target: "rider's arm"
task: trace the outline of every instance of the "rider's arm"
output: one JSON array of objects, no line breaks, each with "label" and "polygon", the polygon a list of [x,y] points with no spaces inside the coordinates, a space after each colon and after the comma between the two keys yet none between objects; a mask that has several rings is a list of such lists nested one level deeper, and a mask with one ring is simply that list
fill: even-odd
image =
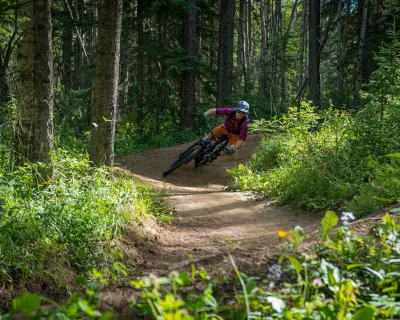
[{"label": "rider's arm", "polygon": [[214,108],[215,109],[210,109],[205,112],[204,111],[204,115],[208,115],[206,116],[211,115],[216,115],[216,109]]}]

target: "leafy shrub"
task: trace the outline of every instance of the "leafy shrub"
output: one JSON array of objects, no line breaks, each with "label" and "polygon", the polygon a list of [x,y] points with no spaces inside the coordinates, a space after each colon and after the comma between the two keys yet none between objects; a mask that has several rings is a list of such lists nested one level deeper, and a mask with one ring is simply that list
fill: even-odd
[{"label": "leafy shrub", "polygon": [[54,182],[47,185],[36,186],[33,181],[35,166],[27,165],[12,172],[3,171],[0,178],[0,273],[7,274],[12,270],[21,271],[26,277],[34,272],[46,269],[46,259],[50,256],[65,257],[60,259],[60,263],[68,263],[81,270],[86,270],[94,265],[101,265],[105,260],[108,246],[113,239],[124,231],[126,224],[147,214],[151,214],[168,221],[168,216],[164,214],[163,206],[157,195],[134,179],[120,174],[116,175],[108,168],[92,168],[87,158],[70,156],[66,151],[58,150],[54,157]]},{"label": "leafy shrub", "polygon": [[[283,133],[267,136],[262,142],[253,158],[247,166],[240,166],[230,171],[233,179],[232,188],[251,190],[265,195],[268,194],[279,199],[283,202],[294,202],[312,209],[323,209],[334,206],[338,201],[351,196],[351,187],[362,175],[361,169],[348,155],[348,144],[353,138],[351,127],[351,120],[347,114],[336,111],[328,111],[324,113],[316,113],[310,105],[303,103],[300,112],[293,108],[289,110],[288,114],[274,121]],[[319,126],[320,119],[325,121]],[[354,168],[349,170],[350,165]]]}]

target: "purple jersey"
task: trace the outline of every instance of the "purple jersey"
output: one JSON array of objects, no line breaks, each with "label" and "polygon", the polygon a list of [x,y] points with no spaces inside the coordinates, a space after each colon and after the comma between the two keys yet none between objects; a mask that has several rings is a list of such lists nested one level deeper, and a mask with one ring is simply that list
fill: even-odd
[{"label": "purple jersey", "polygon": [[[241,125],[239,130],[238,125],[240,121],[240,120],[236,118],[236,115],[233,115],[231,118],[227,117],[224,122],[223,125],[227,130],[229,133],[236,134],[240,135],[240,140],[244,140],[243,141],[247,140],[248,134],[248,128],[249,120],[247,116],[245,120],[244,120]],[[232,113],[232,112],[237,110],[234,108],[216,108],[216,115],[228,115]]]}]

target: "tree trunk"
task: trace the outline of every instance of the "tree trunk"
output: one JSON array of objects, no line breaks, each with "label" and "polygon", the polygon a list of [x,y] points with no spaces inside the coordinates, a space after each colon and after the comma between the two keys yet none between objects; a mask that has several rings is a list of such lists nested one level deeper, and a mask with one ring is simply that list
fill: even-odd
[{"label": "tree trunk", "polygon": [[[304,70],[305,72],[304,63],[304,52],[306,48],[305,44],[307,41],[306,42],[306,37],[307,31],[306,33],[307,19],[307,0],[303,0],[302,11],[302,18],[300,36],[300,41],[299,58],[298,85],[297,89],[300,93],[300,91],[303,85],[304,79]],[[302,99],[302,97],[300,97],[300,102]]]},{"label": "tree trunk", "polygon": [[[218,47],[217,38],[215,35],[216,31],[217,27],[218,29],[217,20],[214,16],[211,9],[210,11],[209,9],[208,20],[208,24],[210,28],[211,32],[210,31],[209,46],[209,68],[214,70],[217,64],[217,52],[216,48]],[[210,7],[215,6],[215,2],[212,0],[210,0]]]},{"label": "tree trunk", "polygon": [[[34,0],[36,1],[24,3],[24,8],[27,12],[28,20],[24,24],[26,31],[19,44],[18,60],[20,72],[18,96],[19,100],[17,112],[16,139],[16,149],[18,156],[17,163],[21,164],[26,161],[36,163],[40,162],[48,166],[38,166],[37,171],[37,181],[45,181],[52,178],[52,161],[49,153],[53,147],[53,99],[52,76],[52,45],[51,4],[51,0]],[[32,16],[32,21],[28,18]]]},{"label": "tree trunk", "polygon": [[310,98],[314,106],[320,107],[320,54],[319,56],[320,46],[320,0],[309,0],[309,63],[308,67],[309,81],[309,88]]},{"label": "tree trunk", "polygon": [[138,92],[137,97],[137,112],[136,125],[137,133],[141,134],[143,129],[144,107],[145,92],[144,71],[144,47],[146,39],[143,23],[144,23],[144,13],[145,5],[144,0],[137,0],[137,44],[138,48],[137,59],[136,75],[137,89]]},{"label": "tree trunk", "polygon": [[250,39],[251,35],[250,22],[250,14],[251,16],[250,7],[250,0],[240,0],[239,24],[238,33],[238,47],[237,54],[238,58],[237,61],[238,65],[242,70],[242,76],[244,83],[244,92],[246,96],[249,91],[249,71],[250,49]]},{"label": "tree trunk", "polygon": [[356,74],[354,90],[355,94],[354,95],[354,101],[353,103],[355,107],[358,107],[361,101],[359,96],[359,92],[361,88],[362,74],[362,59],[364,52],[364,47],[367,27],[368,17],[368,12],[369,0],[364,0],[363,10],[362,15],[362,20],[361,25],[359,42],[357,60]]},{"label": "tree trunk", "polygon": [[22,165],[26,161],[31,158],[31,154],[33,146],[32,141],[34,119],[33,98],[33,76],[32,65],[33,61],[32,30],[32,1],[28,1],[21,8],[24,12],[25,18],[20,27],[22,35],[17,44],[17,58],[18,72],[16,96],[18,102],[17,107],[15,134],[16,165]]},{"label": "tree trunk", "polygon": [[[277,58],[278,56],[277,51],[279,20],[279,16],[280,10],[277,9],[281,7],[277,4],[279,0],[275,0],[275,8],[271,7],[273,8],[272,13],[272,21],[271,52],[271,57],[270,72],[271,78],[270,87],[273,93],[274,92],[275,92],[276,85],[277,69],[277,65],[278,61]],[[275,99],[276,95],[275,96],[274,94],[273,99]]]},{"label": "tree trunk", "polygon": [[[156,129],[158,135],[161,131],[163,113],[165,109],[167,104],[168,90],[166,87],[166,73],[167,69],[164,57],[161,57],[159,61],[159,67],[158,90],[158,94],[159,100],[158,109]],[[160,45],[164,45],[166,41],[167,37],[167,22],[165,18],[158,12],[158,40]]]},{"label": "tree trunk", "polygon": [[268,44],[269,22],[270,10],[270,0],[261,0],[260,9],[261,31],[262,35],[261,44],[260,63],[261,67],[260,84],[260,95],[264,96],[268,101],[270,97],[269,84],[269,63],[268,48],[269,50]]},{"label": "tree trunk", "polygon": [[336,49],[337,53],[336,55],[337,63],[336,61],[337,75],[336,83],[337,97],[338,99],[342,100],[343,94],[343,85],[344,87],[343,78],[343,53],[342,30],[342,17],[341,19],[343,8],[343,2],[344,1],[340,0],[339,1],[337,9],[337,21],[336,25],[337,33],[337,42]]},{"label": "tree trunk", "polygon": [[67,93],[70,91],[72,83],[71,76],[72,54],[72,34],[73,22],[70,16],[70,9],[72,5],[72,0],[64,0],[63,24],[62,35],[62,63],[63,69],[62,80],[61,80],[64,87],[64,91]]},{"label": "tree trunk", "polygon": [[[181,97],[180,120],[180,129],[195,129],[195,121],[196,111],[195,104],[196,90],[195,73],[193,68],[183,71],[183,75],[181,85]],[[184,28],[184,48],[186,49],[186,53],[189,57],[193,57],[197,56],[197,45],[196,22],[196,0],[186,0],[191,7],[185,15]]]},{"label": "tree trunk", "polygon": [[84,51],[83,44],[83,36],[82,32],[83,28],[81,26],[83,19],[83,0],[74,0],[75,6],[74,5],[75,13],[76,33],[74,45],[74,65],[73,90],[79,90],[83,88],[83,76],[84,76],[82,71],[83,67],[83,54],[84,56],[83,49]]},{"label": "tree trunk", "polygon": [[[285,33],[282,37],[281,58],[281,93],[282,101],[286,101],[286,50],[287,44],[292,26],[293,20],[295,19],[297,6],[297,0],[296,0],[293,5],[291,13],[289,22]],[[281,106],[286,108],[286,104]],[[283,32],[283,23],[281,29]],[[280,110],[284,112],[287,110]],[[281,19],[282,21],[282,17],[281,15]]]},{"label": "tree trunk", "polygon": [[95,124],[91,137],[90,152],[90,160],[96,165],[103,165],[112,166],[114,158],[115,125],[116,117],[116,107],[118,91],[118,86],[120,47],[120,40],[122,20],[122,0],[104,0],[100,2],[99,21],[98,38],[96,52],[96,75],[95,86],[93,94],[93,106],[92,119]]},{"label": "tree trunk", "polygon": [[0,107],[6,103],[9,99],[9,88],[6,75],[6,67],[3,63],[2,55],[0,51]]},{"label": "tree trunk", "polygon": [[230,105],[232,92],[233,68],[234,31],[235,1],[233,0],[220,0],[220,11],[219,34],[218,56],[217,79],[217,106],[222,107]]}]

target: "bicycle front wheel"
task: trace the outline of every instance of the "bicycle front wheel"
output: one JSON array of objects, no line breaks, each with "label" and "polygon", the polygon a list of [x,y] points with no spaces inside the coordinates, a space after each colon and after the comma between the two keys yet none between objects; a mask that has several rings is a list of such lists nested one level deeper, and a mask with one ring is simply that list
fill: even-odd
[{"label": "bicycle front wheel", "polygon": [[176,160],[163,172],[163,176],[167,176],[170,173],[179,168],[182,164],[186,164],[193,160],[196,156],[202,149],[202,146],[200,145],[196,145],[198,146],[194,146],[192,151],[187,152],[185,156]]}]

